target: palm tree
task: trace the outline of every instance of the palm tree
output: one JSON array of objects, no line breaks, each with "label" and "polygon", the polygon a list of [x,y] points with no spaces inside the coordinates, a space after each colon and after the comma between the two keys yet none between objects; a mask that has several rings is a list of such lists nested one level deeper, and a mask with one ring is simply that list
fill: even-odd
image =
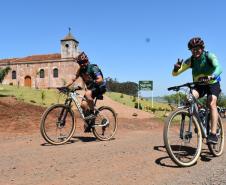
[{"label": "palm tree", "polygon": [[0,83],[2,84],[3,81],[5,77],[11,69],[9,66],[5,68],[0,68]]}]

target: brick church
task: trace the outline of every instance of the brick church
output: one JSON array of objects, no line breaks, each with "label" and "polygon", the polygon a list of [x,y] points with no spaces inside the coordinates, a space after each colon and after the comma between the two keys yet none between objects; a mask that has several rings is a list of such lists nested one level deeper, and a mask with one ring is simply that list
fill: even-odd
[{"label": "brick church", "polygon": [[79,43],[70,32],[61,40],[61,53],[50,54],[42,55],[35,55],[29,56],[22,58],[18,58],[4,59],[0,60],[0,68],[5,68],[3,67],[9,66],[11,69],[3,81],[3,84],[7,84],[14,85],[24,86],[36,88],[52,88],[62,86],[67,82],[71,80],[78,68],[78,64],[73,60],[79,53],[78,45]]}]

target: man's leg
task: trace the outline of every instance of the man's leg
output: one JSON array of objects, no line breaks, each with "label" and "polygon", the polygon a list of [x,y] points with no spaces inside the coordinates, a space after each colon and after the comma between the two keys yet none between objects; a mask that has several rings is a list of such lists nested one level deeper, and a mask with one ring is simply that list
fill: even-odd
[{"label": "man's leg", "polygon": [[217,96],[213,95],[209,95],[208,98],[208,104],[210,109],[211,121],[211,132],[208,137],[208,143],[213,144],[217,144],[218,140],[218,138],[216,134],[217,128],[218,117],[217,104],[216,106],[217,102]]},{"label": "man's leg", "polygon": [[94,105],[92,96],[92,92],[91,90],[87,90],[85,93],[85,95],[86,101],[83,101],[82,104],[83,110],[86,118],[88,118],[87,123],[89,124],[88,126],[84,125],[84,130],[85,128],[84,132],[91,132],[92,123],[90,118],[87,117],[92,116],[94,116],[90,114],[92,114],[94,109]]},{"label": "man's leg", "polygon": [[197,99],[199,98],[199,92],[197,90],[193,89],[192,92],[193,96]]},{"label": "man's leg", "polygon": [[81,103],[81,107],[83,111],[83,112],[87,112],[89,108],[87,101],[83,100]]},{"label": "man's leg", "polygon": [[94,104],[92,96],[92,91],[91,90],[87,90],[85,93],[85,95],[88,105],[89,109],[92,111],[94,110]]},{"label": "man's leg", "polygon": [[209,95],[208,98],[208,102],[210,110],[211,118],[211,132],[212,134],[216,134],[217,126],[218,118],[217,103],[217,97],[214,95]]}]

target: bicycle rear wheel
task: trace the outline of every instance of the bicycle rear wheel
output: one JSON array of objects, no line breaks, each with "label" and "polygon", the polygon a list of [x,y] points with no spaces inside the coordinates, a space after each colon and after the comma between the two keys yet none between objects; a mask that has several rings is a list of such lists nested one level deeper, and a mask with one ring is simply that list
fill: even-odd
[{"label": "bicycle rear wheel", "polygon": [[225,112],[224,111],[222,112],[223,111],[219,112],[219,114],[221,118],[225,118]]},{"label": "bicycle rear wheel", "polygon": [[224,146],[224,130],[221,118],[219,117],[221,116],[218,116],[217,131],[217,133],[216,133],[218,137],[218,143],[214,145],[215,144],[208,144],[208,147],[211,153],[216,157],[220,156],[223,152]]},{"label": "bicycle rear wheel", "polygon": [[200,157],[202,142],[202,137],[200,127],[198,124],[197,120],[193,115],[193,119],[191,121],[191,117],[187,109],[178,109],[170,114],[168,118],[166,120],[164,128],[164,143],[166,147],[167,152],[172,160],[179,166],[180,166],[184,167],[193,165],[198,159],[199,155]]},{"label": "bicycle rear wheel", "polygon": [[75,131],[74,114],[70,107],[63,104],[55,104],[47,109],[44,113],[41,120],[40,130],[43,137],[47,142],[54,145],[58,145],[66,143],[73,135],[74,131]]},{"label": "bicycle rear wheel", "polygon": [[118,125],[117,120],[117,116],[113,109],[109,107],[105,106],[98,108],[98,113],[96,118],[95,119],[95,123],[93,128],[92,129],[94,136],[100,140],[104,141],[109,140],[115,135],[117,128]]}]

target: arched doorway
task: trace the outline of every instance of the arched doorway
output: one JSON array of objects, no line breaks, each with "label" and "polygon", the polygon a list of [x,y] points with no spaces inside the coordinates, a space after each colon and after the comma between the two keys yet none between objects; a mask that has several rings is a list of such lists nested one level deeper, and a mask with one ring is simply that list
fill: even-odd
[{"label": "arched doorway", "polygon": [[24,80],[24,86],[29,87],[31,87],[31,77],[30,76],[26,76]]}]

